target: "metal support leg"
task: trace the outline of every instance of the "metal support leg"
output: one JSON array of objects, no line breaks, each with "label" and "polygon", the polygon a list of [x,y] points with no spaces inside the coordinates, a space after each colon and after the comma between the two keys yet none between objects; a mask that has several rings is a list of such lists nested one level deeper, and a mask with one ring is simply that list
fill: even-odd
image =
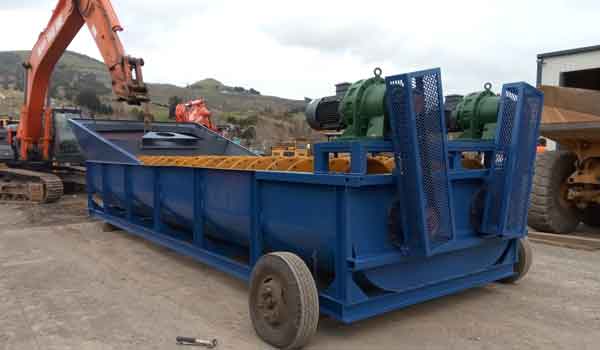
[{"label": "metal support leg", "polygon": [[367,152],[364,148],[362,143],[358,142],[353,142],[351,145],[351,173],[356,174],[367,174]]},{"label": "metal support leg", "polygon": [[322,148],[322,144],[316,144],[315,146],[314,163],[314,172],[317,173],[328,173],[329,171],[329,152],[323,151]]},{"label": "metal support leg", "polygon": [[103,209],[107,214],[111,214],[112,212],[110,209],[109,201],[110,195],[109,189],[108,172],[108,166],[110,165],[103,164],[101,165],[102,183],[102,205]]},{"label": "metal support leg", "polygon": [[204,210],[205,194],[204,187],[202,179],[204,175],[203,170],[199,169],[194,169],[193,180],[194,178],[193,189],[194,194],[193,199],[194,220],[193,233],[193,245],[203,248],[204,246],[204,225],[205,221]]},{"label": "metal support leg", "polygon": [[155,166],[154,171],[154,180],[153,203],[153,224],[154,230],[158,232],[162,232],[163,225],[161,219],[161,198],[160,190],[161,192],[160,179],[160,168]]},{"label": "metal support leg", "polygon": [[132,221],[133,219],[133,207],[132,203],[133,199],[132,193],[131,166],[124,166],[124,186],[125,196],[126,216],[127,220]]},{"label": "metal support leg", "polygon": [[251,194],[251,201],[254,203],[251,207],[251,226],[250,249],[250,266],[254,266],[263,253],[263,240],[261,227],[260,222],[260,194],[261,182],[254,179],[252,183]]},{"label": "metal support leg", "polygon": [[93,186],[92,175],[91,177],[92,172],[90,171],[86,171],[85,178],[86,176],[86,188],[87,194],[88,210],[90,214],[92,213],[92,209],[98,209],[93,200],[93,195],[96,193],[97,189]]},{"label": "metal support leg", "polygon": [[346,210],[344,198],[345,193],[343,188],[337,188],[336,199],[337,222],[336,237],[335,266],[335,274],[337,297],[341,300],[347,300],[347,265],[346,261],[348,248],[347,246],[346,225]]}]

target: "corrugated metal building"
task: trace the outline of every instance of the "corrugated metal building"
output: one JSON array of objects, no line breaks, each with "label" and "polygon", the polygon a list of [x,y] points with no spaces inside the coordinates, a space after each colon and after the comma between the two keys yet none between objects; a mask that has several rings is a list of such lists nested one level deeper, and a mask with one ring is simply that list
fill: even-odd
[{"label": "corrugated metal building", "polygon": [[600,90],[600,45],[560,51],[539,54],[537,57],[537,85],[546,85],[579,88],[595,90]]}]

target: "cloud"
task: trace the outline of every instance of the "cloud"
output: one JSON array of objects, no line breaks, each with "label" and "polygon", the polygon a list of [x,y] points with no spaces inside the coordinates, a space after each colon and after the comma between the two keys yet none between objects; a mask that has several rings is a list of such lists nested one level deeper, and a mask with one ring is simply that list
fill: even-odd
[{"label": "cloud", "polygon": [[[162,0],[113,0],[113,4],[125,29],[120,35],[128,53],[146,59],[145,76],[148,81],[174,83],[182,85],[207,77],[214,77],[228,84],[252,87],[264,93],[295,98],[323,96],[332,93],[334,84],[341,81],[353,81],[370,76],[374,67],[381,66],[386,75],[433,67],[442,67],[446,93],[464,93],[479,89],[485,81],[491,81],[498,89],[501,83],[524,80],[535,83],[536,53],[599,44],[596,14],[600,12],[600,3],[588,0],[574,2],[563,0],[532,1],[506,0],[502,2],[465,0],[450,2],[423,0],[415,2],[367,1],[282,1],[266,0],[253,2],[230,0],[215,1],[173,0],[166,2]],[[0,41],[0,50],[30,49],[47,20],[56,1],[30,1],[26,8],[11,0],[4,0],[0,6],[0,32],[13,33]],[[99,58],[98,51],[88,33],[81,33],[69,48]]]},{"label": "cloud", "polygon": [[40,6],[44,6],[50,2],[47,0],[30,0],[26,1],[22,0],[2,0],[0,3],[0,10],[15,10],[31,8],[35,8]]},{"label": "cloud", "polygon": [[349,54],[365,65],[377,64],[389,67],[388,71],[400,72],[442,65],[446,84],[451,92],[463,92],[480,88],[484,81],[491,80],[499,86],[501,82],[523,80],[534,83],[536,54],[549,50],[594,44],[599,31],[591,26],[594,14],[600,10],[600,4],[589,1],[581,7],[571,2],[560,1],[528,2],[507,0],[503,2],[462,1],[454,2],[437,2],[427,1],[391,4],[381,1],[370,1],[363,11],[337,11],[338,16],[325,15],[291,19],[287,18],[279,23],[266,25],[261,28],[281,44],[311,49],[327,54]]}]

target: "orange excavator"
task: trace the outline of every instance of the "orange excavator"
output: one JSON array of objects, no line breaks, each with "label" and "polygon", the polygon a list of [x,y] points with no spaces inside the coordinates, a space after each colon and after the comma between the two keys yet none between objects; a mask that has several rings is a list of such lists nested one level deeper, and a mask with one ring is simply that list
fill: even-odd
[{"label": "orange excavator", "polygon": [[177,104],[175,111],[176,122],[188,122],[200,124],[213,131],[218,132],[217,128],[213,123],[211,118],[212,114],[207,107],[205,101],[201,98],[185,103]]},{"label": "orange excavator", "polygon": [[61,177],[70,163],[83,160],[76,140],[69,126],[68,119],[79,117],[81,113],[75,109],[54,109],[49,105],[47,96],[50,78],[54,68],[60,58],[85,23],[92,35],[111,76],[113,92],[117,100],[133,105],[146,105],[149,101],[148,90],[143,80],[142,70],[143,60],[127,56],[118,35],[123,29],[109,0],[59,0],[50,20],[32,50],[29,59],[23,65],[26,72],[25,96],[18,127],[10,129],[8,133],[8,142],[13,151],[12,159],[1,159],[8,167],[0,168],[0,202],[52,202],[57,200],[63,195],[63,183]]}]

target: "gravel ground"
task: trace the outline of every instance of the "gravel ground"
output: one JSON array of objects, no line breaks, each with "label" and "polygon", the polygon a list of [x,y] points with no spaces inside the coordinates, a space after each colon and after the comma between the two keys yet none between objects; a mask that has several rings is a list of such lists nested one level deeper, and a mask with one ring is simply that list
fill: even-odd
[{"label": "gravel ground", "polygon": [[[104,233],[99,224],[87,218],[84,198],[69,196],[57,204],[37,206],[0,206],[0,349],[179,349],[173,342],[176,335],[186,335],[204,338],[216,337],[220,342],[219,349],[270,349],[254,335],[247,313],[247,286],[234,278],[120,231]],[[344,325],[327,318],[321,319],[317,334],[307,349],[599,349],[600,342],[600,253],[534,244],[534,264],[528,276],[517,285],[493,284],[404,309],[351,325]]]}]

